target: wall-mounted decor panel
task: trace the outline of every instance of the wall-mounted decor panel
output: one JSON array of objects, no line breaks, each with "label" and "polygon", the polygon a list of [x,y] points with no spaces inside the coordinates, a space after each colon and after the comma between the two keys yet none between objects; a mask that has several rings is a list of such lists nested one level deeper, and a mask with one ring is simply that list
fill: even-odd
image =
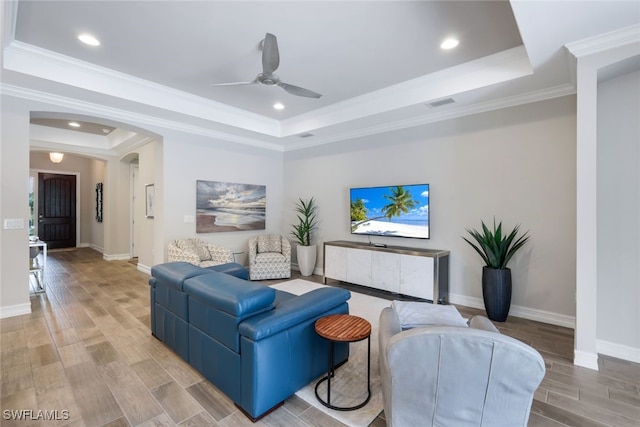
[{"label": "wall-mounted decor panel", "polygon": [[103,222],[103,183],[97,183],[96,186],[96,221],[100,223],[101,222]]}]

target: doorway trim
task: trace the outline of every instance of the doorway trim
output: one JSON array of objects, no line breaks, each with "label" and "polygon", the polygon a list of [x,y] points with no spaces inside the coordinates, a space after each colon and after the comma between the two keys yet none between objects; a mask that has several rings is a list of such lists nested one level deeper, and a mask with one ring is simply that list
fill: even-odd
[{"label": "doorway trim", "polygon": [[130,249],[131,257],[133,258],[138,256],[136,246],[136,241],[135,237],[137,224],[136,223],[136,211],[137,207],[136,198],[138,196],[136,192],[136,186],[138,182],[139,178],[139,164],[132,162],[130,164],[130,233]]}]

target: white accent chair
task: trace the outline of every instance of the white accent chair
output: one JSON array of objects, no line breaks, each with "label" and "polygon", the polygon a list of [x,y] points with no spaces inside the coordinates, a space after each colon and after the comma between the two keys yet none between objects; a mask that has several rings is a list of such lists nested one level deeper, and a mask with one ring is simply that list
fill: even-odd
[{"label": "white accent chair", "polygon": [[190,238],[186,239],[177,239],[170,243],[168,247],[168,261],[184,261],[202,267],[207,267],[234,262],[234,256],[232,250],[216,244],[206,242],[198,238]]},{"label": "white accent chair", "polygon": [[251,280],[280,279],[291,277],[291,246],[289,241],[281,235],[269,234],[265,235],[254,236],[249,239],[249,268]]},{"label": "white accent chair", "polygon": [[473,316],[469,322],[469,327],[449,326],[425,326],[404,330],[394,310],[389,307],[382,310],[379,326],[379,357],[386,426],[445,426],[468,427],[495,426],[526,427],[534,394],[545,374],[545,363],[540,354],[533,348],[515,339],[501,334],[485,316]]}]

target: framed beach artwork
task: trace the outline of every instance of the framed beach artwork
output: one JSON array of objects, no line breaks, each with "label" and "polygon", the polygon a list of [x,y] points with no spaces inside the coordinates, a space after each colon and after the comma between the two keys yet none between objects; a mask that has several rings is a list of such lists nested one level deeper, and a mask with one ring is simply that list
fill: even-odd
[{"label": "framed beach artwork", "polygon": [[145,187],[145,214],[146,218],[154,218],[155,191],[154,184],[146,184]]},{"label": "framed beach artwork", "polygon": [[207,233],[252,230],[264,230],[266,221],[266,186],[262,185],[244,184],[212,181],[196,180],[196,233]]}]

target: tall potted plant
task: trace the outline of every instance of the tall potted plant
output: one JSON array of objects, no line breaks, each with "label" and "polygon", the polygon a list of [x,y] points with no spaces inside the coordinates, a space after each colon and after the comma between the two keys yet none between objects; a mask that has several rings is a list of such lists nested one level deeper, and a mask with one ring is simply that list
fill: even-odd
[{"label": "tall potted plant", "polygon": [[483,298],[487,315],[492,320],[504,322],[507,318],[510,307],[512,288],[511,270],[506,266],[513,256],[529,239],[528,231],[518,237],[519,225],[515,226],[511,232],[502,234],[502,221],[497,225],[494,217],[493,230],[489,229],[482,221],[482,232],[472,229],[466,229],[473,239],[475,243],[464,237],[462,238],[470,244],[481,257],[486,265],[483,267],[482,282]]},{"label": "tall potted plant", "polygon": [[315,267],[317,253],[316,246],[311,244],[312,233],[317,229],[317,206],[313,197],[307,200],[299,199],[295,206],[295,210],[297,214],[298,223],[293,225],[292,234],[296,239],[298,244],[296,251],[298,264],[302,276],[311,276]]}]

